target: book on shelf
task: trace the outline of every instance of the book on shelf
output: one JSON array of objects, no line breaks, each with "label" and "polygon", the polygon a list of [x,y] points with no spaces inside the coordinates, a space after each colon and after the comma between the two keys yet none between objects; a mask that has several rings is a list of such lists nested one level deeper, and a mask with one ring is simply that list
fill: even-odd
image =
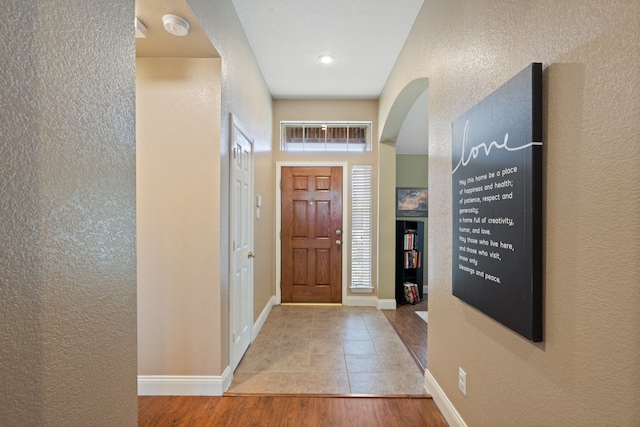
[{"label": "book on shelf", "polygon": [[415,268],[419,268],[421,265],[421,253],[416,250],[409,250],[404,252],[404,269]]},{"label": "book on shelf", "polygon": [[418,240],[417,231],[415,230],[406,230],[404,236],[403,242],[404,250],[412,250],[417,248]]},{"label": "book on shelf", "polygon": [[417,284],[410,282],[405,282],[404,285],[404,290],[405,300],[410,303],[413,304],[419,302],[420,300],[419,292]]}]

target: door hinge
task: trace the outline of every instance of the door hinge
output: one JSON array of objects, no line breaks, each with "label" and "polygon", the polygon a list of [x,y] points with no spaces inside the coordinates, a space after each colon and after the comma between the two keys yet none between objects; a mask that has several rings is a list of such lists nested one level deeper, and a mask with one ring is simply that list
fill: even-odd
[{"label": "door hinge", "polygon": [[279,238],[282,239],[282,231],[280,231],[279,234]]},{"label": "door hinge", "polygon": [[279,188],[282,189],[282,180],[280,180],[279,183]]}]

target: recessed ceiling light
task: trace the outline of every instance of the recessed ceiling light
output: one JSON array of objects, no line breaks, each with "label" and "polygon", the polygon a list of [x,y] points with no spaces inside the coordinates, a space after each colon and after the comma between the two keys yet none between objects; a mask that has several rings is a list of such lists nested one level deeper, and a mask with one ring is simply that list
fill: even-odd
[{"label": "recessed ceiling light", "polygon": [[189,28],[189,23],[184,19],[178,16],[169,14],[163,16],[163,22],[165,30],[171,34],[178,36],[183,36],[187,35]]},{"label": "recessed ceiling light", "polygon": [[330,64],[334,62],[335,62],[336,58],[333,55],[329,54],[323,54],[319,56],[318,57],[317,59],[320,63],[325,64]]}]

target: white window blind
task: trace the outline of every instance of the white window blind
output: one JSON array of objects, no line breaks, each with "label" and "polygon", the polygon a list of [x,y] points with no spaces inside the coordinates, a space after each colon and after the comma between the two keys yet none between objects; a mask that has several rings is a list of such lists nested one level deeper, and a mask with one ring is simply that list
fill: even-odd
[{"label": "white window blind", "polygon": [[372,174],[372,165],[354,165],[352,169],[352,199],[351,211],[352,219],[351,258],[352,262],[351,275],[351,288],[372,288],[372,283],[371,279],[372,273]]},{"label": "white window blind", "polygon": [[295,121],[281,121],[281,150],[285,151],[324,152],[362,152],[371,150],[371,122],[332,122],[310,121],[303,122]]}]

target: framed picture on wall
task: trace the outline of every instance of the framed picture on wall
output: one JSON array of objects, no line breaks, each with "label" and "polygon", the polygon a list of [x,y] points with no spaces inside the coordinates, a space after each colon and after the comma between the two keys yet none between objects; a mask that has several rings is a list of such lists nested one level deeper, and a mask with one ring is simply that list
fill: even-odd
[{"label": "framed picture on wall", "polygon": [[424,217],[428,216],[428,192],[427,188],[419,188],[397,187],[396,190],[396,216],[401,217]]}]

